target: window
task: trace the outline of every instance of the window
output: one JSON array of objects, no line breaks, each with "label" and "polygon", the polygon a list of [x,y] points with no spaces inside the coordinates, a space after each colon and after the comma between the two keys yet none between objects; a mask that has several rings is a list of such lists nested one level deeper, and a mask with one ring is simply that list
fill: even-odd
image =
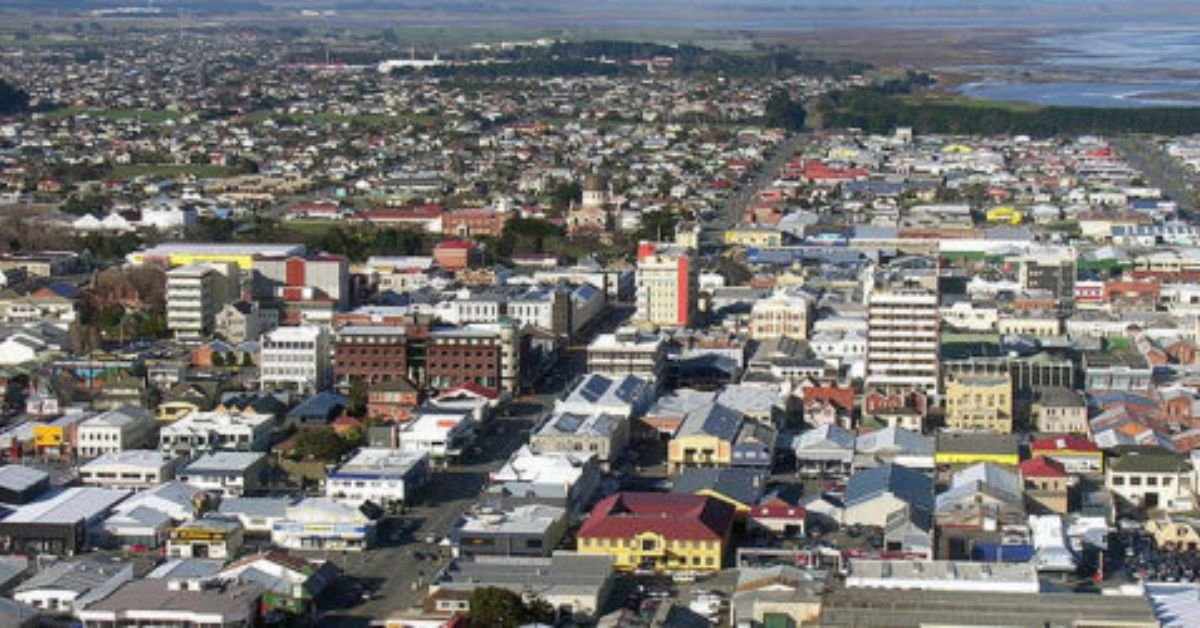
[{"label": "window", "polygon": [[1142,486],[1142,478],[1138,476],[1134,476],[1129,478],[1129,482],[1130,486]]},{"label": "window", "polygon": [[1114,475],[1112,479],[1112,484],[1115,486],[1125,486],[1125,480],[1124,476],[1120,476]]}]

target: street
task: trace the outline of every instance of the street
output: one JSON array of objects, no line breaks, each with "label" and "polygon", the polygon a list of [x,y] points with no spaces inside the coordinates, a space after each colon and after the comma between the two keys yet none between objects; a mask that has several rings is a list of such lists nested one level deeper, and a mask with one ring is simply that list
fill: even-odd
[{"label": "street", "polygon": [[1140,136],[1127,136],[1114,139],[1114,143],[1119,149],[1130,165],[1143,173],[1147,184],[1157,187],[1169,198],[1178,204],[1180,219],[1186,220],[1196,208],[1196,200],[1194,189],[1196,177],[1163,150],[1153,139]]}]

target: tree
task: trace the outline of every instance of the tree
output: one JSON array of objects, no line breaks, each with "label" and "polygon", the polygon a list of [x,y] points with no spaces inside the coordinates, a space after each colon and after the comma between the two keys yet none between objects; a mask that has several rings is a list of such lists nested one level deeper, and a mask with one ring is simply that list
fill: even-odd
[{"label": "tree", "polygon": [[787,91],[777,88],[765,102],[765,116],[767,123],[773,126],[791,130],[801,130],[804,126],[806,114],[803,103],[793,101]]},{"label": "tree", "polygon": [[481,587],[472,592],[469,601],[468,623],[473,626],[492,628],[513,628],[530,623],[552,623],[554,619],[554,609],[541,598],[535,598],[527,602],[519,595],[511,591],[497,587]]},{"label": "tree", "polygon": [[349,449],[351,445],[337,435],[332,428],[325,426],[302,430],[297,436],[293,448],[293,454],[301,459],[310,457],[317,460],[326,461],[336,460]]},{"label": "tree", "polygon": [[347,414],[355,418],[361,418],[366,415],[367,405],[367,386],[365,380],[361,377],[351,377],[347,398],[348,400],[346,411]]},{"label": "tree", "polygon": [[29,96],[27,92],[11,84],[2,78],[0,78],[0,115],[9,115],[27,112],[29,105]]}]

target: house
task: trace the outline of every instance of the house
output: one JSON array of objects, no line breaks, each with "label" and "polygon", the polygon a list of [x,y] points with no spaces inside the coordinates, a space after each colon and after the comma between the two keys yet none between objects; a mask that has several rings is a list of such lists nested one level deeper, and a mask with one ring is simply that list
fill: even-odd
[{"label": "house", "polygon": [[762,495],[766,484],[765,474],[757,469],[743,468],[688,468],[673,480],[672,493],[701,495],[719,499],[733,506],[737,514],[744,516],[758,501]]},{"label": "house", "polygon": [[460,525],[451,532],[450,537],[456,556],[472,557],[479,556],[550,556],[563,538],[568,524],[568,512],[565,508],[542,504],[531,504],[506,508],[483,506],[467,513]]},{"label": "house", "polygon": [[721,569],[734,519],[735,509],[727,503],[714,498],[692,495],[625,492],[615,494],[600,501],[592,511],[577,534],[577,542],[580,554],[611,556],[618,570],[650,569],[659,572],[697,571],[714,572]]},{"label": "house", "polygon": [[271,550],[240,559],[223,568],[216,576],[222,580],[231,580],[241,583],[258,583],[265,588],[261,607],[264,612],[278,611],[293,617],[302,617],[314,609],[315,600],[340,578],[341,570],[331,561],[314,562],[283,552]]},{"label": "house", "polygon": [[112,513],[104,519],[102,526],[102,542],[105,547],[130,549],[135,551],[158,550],[166,544],[170,531],[174,526],[192,519],[197,514],[204,511],[206,495],[196,488],[176,481],[171,481],[137,493],[115,507]]},{"label": "house", "polygon": [[1013,424],[1013,396],[1011,379],[1007,377],[973,376],[949,377],[945,385],[946,407],[945,423],[949,429],[968,431],[988,431],[1005,434],[1011,433]]},{"label": "house", "polygon": [[884,528],[896,511],[907,511],[915,517],[923,517],[927,522],[932,519],[935,505],[932,480],[924,473],[895,464],[888,463],[880,466],[858,472],[851,476],[847,482],[845,504],[842,521],[846,525],[862,525]]},{"label": "house", "polygon": [[1029,510],[1036,514],[1067,514],[1069,507],[1069,492],[1071,480],[1063,464],[1056,459],[1045,456],[1038,456],[1022,462],[1019,469],[1023,483],[1026,502]]},{"label": "house", "polygon": [[1174,518],[1168,516],[1152,519],[1145,524],[1145,532],[1152,537],[1155,547],[1161,550],[1169,552],[1194,552],[1200,549],[1200,525],[1194,520],[1189,520]]},{"label": "house", "polygon": [[174,558],[211,558],[225,560],[235,557],[244,543],[244,529],[237,519],[212,515],[197,518],[170,529],[166,546],[166,556]]},{"label": "house", "polygon": [[592,373],[586,376],[571,392],[565,399],[556,402],[555,407],[556,412],[576,413],[580,415],[609,414],[626,419],[642,415],[655,401],[655,383],[649,379],[629,374],[611,377],[603,374]]},{"label": "house", "polygon": [[971,548],[978,543],[1000,543],[1003,539],[1002,532],[1006,527],[1024,525],[1026,514],[1020,476],[1009,469],[993,463],[978,463],[954,472],[948,489],[936,496],[934,516],[939,533],[939,555],[955,560],[970,559]]},{"label": "house", "polygon": [[384,421],[393,422],[402,422],[407,420],[412,410],[416,408],[420,401],[420,393],[418,388],[406,378],[398,378],[373,383],[369,385],[367,404],[367,416]]},{"label": "house", "polygon": [[714,402],[693,410],[686,415],[668,446],[668,466],[670,474],[677,475],[686,467],[732,467],[733,455],[733,444],[741,429],[744,420],[740,413]]},{"label": "house", "polygon": [[1169,512],[1193,510],[1193,471],[1187,459],[1154,446],[1137,447],[1124,447],[1114,450],[1104,469],[1105,486],[1120,502],[1119,506],[1130,507],[1142,510],[1165,510]]},{"label": "house", "polygon": [[842,427],[835,425],[824,425],[806,431],[795,437],[792,443],[798,473],[805,476],[844,476],[850,474],[854,458],[856,438],[853,433]]},{"label": "house", "polygon": [[1080,474],[1099,473],[1103,466],[1103,455],[1100,449],[1092,442],[1082,436],[1051,436],[1032,440],[1029,445],[1030,455],[1034,457],[1045,457],[1053,460],[1061,464],[1067,473],[1074,474]]},{"label": "house", "polygon": [[192,457],[204,452],[223,450],[232,451],[266,451],[275,421],[274,415],[248,412],[233,413],[220,411],[207,412],[193,412],[161,427],[159,435],[159,449],[165,452],[188,457]]},{"label": "house", "polygon": [[1031,408],[1031,414],[1034,424],[1039,432],[1061,434],[1083,434],[1088,432],[1088,418],[1087,405],[1081,394],[1068,388],[1054,387],[1039,389]]},{"label": "house", "polygon": [[475,438],[477,423],[469,410],[444,409],[434,405],[429,405],[419,409],[411,420],[403,425],[398,434],[399,448],[424,453],[433,461],[456,461]]},{"label": "house", "polygon": [[20,584],[13,590],[12,598],[18,602],[29,605],[50,615],[69,615],[76,616],[92,604],[106,597],[124,583],[131,581],[134,576],[134,568],[132,563],[117,557],[96,554],[77,558],[60,560],[51,564]]},{"label": "house", "polygon": [[190,589],[173,586],[165,579],[146,579],[127,582],[110,595],[79,614],[85,628],[133,628],[148,625],[220,626],[224,628],[252,628],[259,625],[259,612],[264,590],[259,583],[236,583],[210,588]]},{"label": "house", "polygon": [[221,515],[238,519],[242,523],[247,535],[269,536],[276,522],[282,521],[286,518],[287,508],[295,503],[296,499],[292,497],[243,497],[239,498],[222,498],[216,511]]},{"label": "house", "polygon": [[288,549],[358,551],[363,551],[373,546],[376,539],[376,523],[366,516],[359,507],[324,498],[307,498],[287,507],[284,519],[273,524],[271,534],[272,543]]},{"label": "house", "polygon": [[227,497],[239,497],[257,492],[264,484],[264,477],[267,467],[267,455],[261,452],[244,452],[222,451],[205,454],[183,467],[179,474],[179,480],[205,490],[215,492]]},{"label": "house", "polygon": [[853,466],[855,470],[891,463],[914,469],[932,469],[934,465],[934,440],[917,432],[898,427],[889,427],[860,434],[856,440]]},{"label": "house", "polygon": [[759,529],[766,530],[774,534],[792,537],[804,537],[807,533],[807,509],[800,504],[801,491],[799,485],[785,485],[770,492],[751,507],[747,517],[749,530]]}]

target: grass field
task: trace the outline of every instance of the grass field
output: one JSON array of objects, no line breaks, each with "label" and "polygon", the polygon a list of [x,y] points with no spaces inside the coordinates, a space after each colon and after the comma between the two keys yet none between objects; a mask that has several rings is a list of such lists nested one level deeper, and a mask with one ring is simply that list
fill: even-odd
[{"label": "grass field", "polygon": [[345,222],[338,220],[290,220],[281,222],[280,228],[287,231],[291,231],[306,236],[313,236],[322,234],[337,226],[345,226]]}]

